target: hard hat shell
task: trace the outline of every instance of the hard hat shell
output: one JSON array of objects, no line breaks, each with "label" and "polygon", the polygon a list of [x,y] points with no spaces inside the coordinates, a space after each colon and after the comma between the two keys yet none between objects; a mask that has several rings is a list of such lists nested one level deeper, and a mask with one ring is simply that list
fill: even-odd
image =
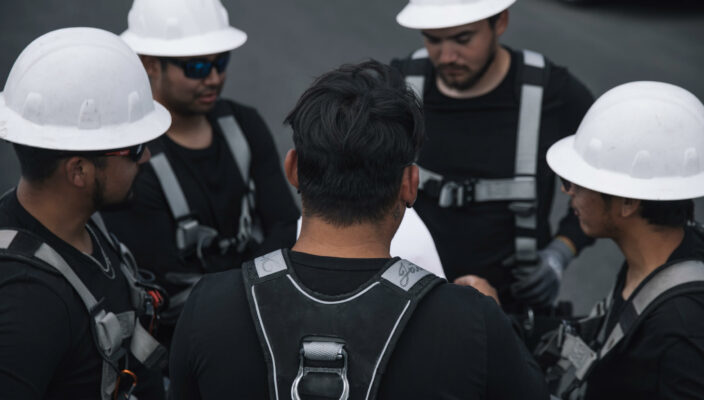
[{"label": "hard hat shell", "polygon": [[120,35],[136,53],[144,55],[175,57],[215,54],[235,49],[245,43],[247,35],[242,31],[230,26],[227,11],[219,0],[135,0],[128,16],[128,29]]},{"label": "hard hat shell", "polygon": [[410,0],[406,6],[396,17],[397,22],[402,26],[413,29],[437,29],[454,27],[479,21],[500,13],[510,7],[517,0]]},{"label": "hard hat shell", "polygon": [[165,108],[153,100],[148,77],[137,55],[117,36],[109,32],[92,28],[67,28],[50,32],[36,39],[25,48],[12,67],[4,89],[0,96],[0,139],[33,147],[73,151],[86,151],[124,148],[151,140],[164,133],[171,124],[171,116]]},{"label": "hard hat shell", "polygon": [[682,200],[704,196],[704,109],[704,105],[692,94],[684,89],[670,84],[658,82],[632,82],[613,88],[600,97],[587,112],[576,133],[555,143],[547,152],[547,162],[556,174],[580,186],[596,191],[617,196],[645,200]]}]

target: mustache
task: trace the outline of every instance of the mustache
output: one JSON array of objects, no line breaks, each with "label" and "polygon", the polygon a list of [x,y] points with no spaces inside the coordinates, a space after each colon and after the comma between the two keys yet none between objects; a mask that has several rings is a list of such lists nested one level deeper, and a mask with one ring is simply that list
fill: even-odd
[{"label": "mustache", "polygon": [[450,69],[454,69],[455,70],[460,69],[468,72],[471,70],[466,66],[453,63],[448,63],[450,64],[442,64],[437,67],[438,70],[442,72],[443,71]]}]

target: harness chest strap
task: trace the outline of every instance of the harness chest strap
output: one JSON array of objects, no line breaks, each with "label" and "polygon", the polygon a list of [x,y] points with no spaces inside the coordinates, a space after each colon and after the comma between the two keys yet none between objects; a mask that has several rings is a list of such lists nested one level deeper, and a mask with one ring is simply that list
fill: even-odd
[{"label": "harness chest strap", "polygon": [[[101,399],[110,399],[114,390],[117,377],[116,364],[125,354],[122,345],[123,340],[131,337],[130,348],[136,359],[150,367],[166,352],[144,329],[139,322],[134,311],[127,311],[119,314],[115,314],[103,308],[93,295],[60,254],[47,244],[27,232],[7,229],[0,231],[0,256],[11,258],[44,268],[49,267],[58,272],[71,285],[83,302],[92,320],[91,328],[96,338],[96,344],[103,360],[103,368],[101,386]],[[33,241],[32,246],[13,245],[16,241]],[[33,247],[37,249],[32,253],[27,253],[17,249],[25,249]]]},{"label": "harness chest strap", "polygon": [[[253,317],[269,369],[270,395],[272,399],[299,398],[299,385],[303,386],[307,379],[314,379],[316,374],[332,374],[338,377],[342,389],[332,395],[343,399],[375,399],[380,379],[395,344],[416,305],[426,293],[443,280],[405,260],[398,260],[379,273],[376,279],[352,293],[341,296],[324,296],[309,291],[296,279],[283,252],[279,250],[258,258],[243,267],[243,275]],[[360,338],[359,331],[371,332]],[[370,330],[370,322],[374,328]]]},{"label": "harness chest strap", "polygon": [[[537,171],[537,158],[544,84],[545,59],[541,54],[528,50],[523,50],[522,82],[521,88],[515,161],[515,177],[510,179],[469,179],[463,182],[446,181],[442,175],[419,166],[420,174],[419,189],[429,192],[437,192],[439,207],[460,207],[471,202],[504,201],[513,201],[509,208],[514,212],[515,224],[518,232],[515,239],[516,260],[520,262],[531,262],[537,258],[537,240],[534,234],[529,235],[521,233],[527,231],[534,232],[537,228],[537,217],[536,213],[537,193],[535,178]],[[413,73],[406,76],[406,81],[422,101],[424,92],[425,75]],[[413,60],[428,58],[426,49],[420,49],[411,56]]]}]

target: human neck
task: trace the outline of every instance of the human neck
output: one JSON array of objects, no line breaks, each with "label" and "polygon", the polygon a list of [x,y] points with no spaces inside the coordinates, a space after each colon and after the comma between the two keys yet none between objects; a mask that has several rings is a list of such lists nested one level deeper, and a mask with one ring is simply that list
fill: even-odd
[{"label": "human neck", "polygon": [[630,229],[626,230],[618,238],[614,239],[626,258],[627,267],[626,280],[622,294],[623,298],[627,299],[644,279],[657,268],[666,263],[671,254],[681,243],[684,237],[684,229],[680,227],[663,227],[650,225],[645,220],[639,219]]},{"label": "human neck", "polygon": [[331,224],[318,217],[308,217],[304,215],[302,221],[301,232],[297,241],[292,250],[314,255],[343,258],[390,258],[390,243],[394,233],[394,229],[389,229],[387,223],[365,223],[342,227]]},{"label": "human neck", "polygon": [[511,60],[511,55],[509,51],[502,46],[498,46],[495,56],[487,70],[481,78],[470,88],[462,90],[452,88],[446,85],[438,75],[436,78],[436,83],[439,91],[446,96],[451,98],[462,99],[478,97],[486,94],[497,88],[507,75],[510,68]]},{"label": "human neck", "polygon": [[55,184],[48,182],[38,185],[29,183],[25,180],[21,179],[16,192],[17,198],[22,207],[52,233],[78,250],[88,254],[92,253],[92,242],[85,227],[94,211],[85,201],[85,199],[62,190]]},{"label": "human neck", "polygon": [[172,124],[167,132],[167,136],[176,143],[183,147],[190,149],[203,149],[209,147],[212,142],[212,127],[204,114],[182,115],[171,111],[172,119]]}]

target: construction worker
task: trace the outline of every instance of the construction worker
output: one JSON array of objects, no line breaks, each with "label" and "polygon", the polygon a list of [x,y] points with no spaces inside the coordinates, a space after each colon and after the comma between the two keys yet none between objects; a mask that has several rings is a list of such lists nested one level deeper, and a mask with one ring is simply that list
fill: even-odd
[{"label": "construction worker", "polygon": [[552,354],[559,363],[550,369],[550,376],[559,376],[566,371],[558,391],[567,398],[608,399],[704,399],[704,229],[693,221],[693,198],[704,196],[704,105],[691,93],[677,86],[658,82],[632,82],[612,89],[599,98],[589,110],[575,135],[563,139],[552,146],[547,153],[547,163],[563,180],[563,189],[571,198],[571,203],[583,229],[590,237],[612,239],[626,258],[608,298],[597,304],[589,317],[574,324],[565,323],[551,338],[554,351],[541,354],[543,359]]},{"label": "construction worker", "polygon": [[[549,309],[557,297],[562,274],[570,261],[591,240],[580,231],[576,218],[570,213],[562,219],[556,235],[551,234],[548,220],[553,198],[555,178],[545,163],[545,153],[550,145],[574,130],[593,100],[587,88],[564,68],[553,64],[542,55],[533,51],[512,49],[499,43],[499,39],[509,26],[509,7],[516,0],[411,0],[396,19],[401,26],[421,31],[425,47],[408,58],[394,60],[391,64],[401,71],[422,100],[428,137],[418,160],[420,171],[419,198],[414,208],[432,235],[447,279],[462,285],[482,280],[495,286],[505,310],[514,313],[527,312],[526,305],[535,311]],[[420,246],[411,241],[402,256]]]},{"label": "construction worker", "polygon": [[69,28],[50,32],[33,41],[20,55],[13,66],[0,99],[0,137],[14,144],[22,175],[17,187],[0,198],[0,396],[4,399],[134,399],[163,399],[164,392],[160,369],[166,360],[166,350],[149,335],[156,319],[155,311],[164,303],[161,293],[142,282],[128,251],[107,232],[96,211],[125,201],[131,194],[131,186],[140,165],[149,159],[149,151],[143,144],[166,132],[171,119],[167,110],[153,100],[147,76],[137,56],[115,34],[92,28]]},{"label": "construction worker", "polygon": [[[301,192],[303,214],[301,233],[293,248],[275,251],[244,264],[242,271],[229,271],[204,277],[192,293],[182,313],[173,339],[170,366],[174,399],[269,398],[401,399],[422,398],[459,398],[544,399],[549,396],[542,376],[496,303],[471,288],[452,285],[406,260],[390,257],[389,244],[407,209],[416,200],[418,168],[413,164],[424,138],[421,109],[415,97],[396,70],[375,61],[369,61],[356,65],[347,65],[319,77],[303,95],[286,120],[293,128],[294,149],[287,154],[284,165],[288,181]],[[511,385],[506,385],[505,376],[511,376]]]},{"label": "construction worker", "polygon": [[150,80],[154,97],[170,111],[173,122],[166,135],[149,144],[153,158],[136,180],[134,200],[129,208],[105,215],[107,224],[133,251],[137,261],[155,274],[156,281],[171,294],[170,309],[163,315],[160,339],[167,343],[179,312],[195,282],[205,273],[239,267],[244,260],[294,243],[296,224],[299,213],[283,177],[278,153],[270,132],[258,112],[253,108],[218,97],[224,85],[230,52],[246,41],[246,33],[229,26],[227,12],[219,0],[135,0],[128,17],[128,29],[121,36],[141,58]]}]

